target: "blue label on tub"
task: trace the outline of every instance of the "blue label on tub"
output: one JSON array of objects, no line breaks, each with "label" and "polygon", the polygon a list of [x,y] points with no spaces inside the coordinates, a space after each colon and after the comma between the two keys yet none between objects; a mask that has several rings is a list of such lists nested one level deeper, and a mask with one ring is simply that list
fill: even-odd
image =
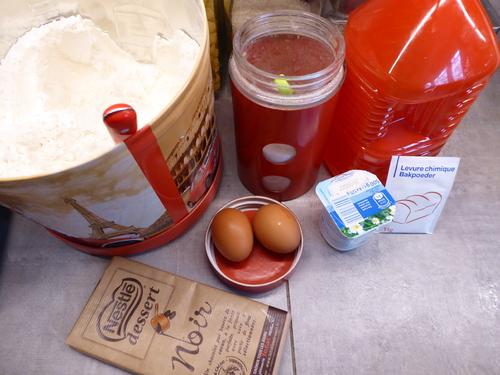
[{"label": "blue label on tub", "polygon": [[375,175],[365,171],[353,170],[319,183],[316,188],[316,192],[318,196],[334,221],[343,234],[349,237],[353,237],[372,230],[391,221],[394,216],[395,210],[395,201]]}]

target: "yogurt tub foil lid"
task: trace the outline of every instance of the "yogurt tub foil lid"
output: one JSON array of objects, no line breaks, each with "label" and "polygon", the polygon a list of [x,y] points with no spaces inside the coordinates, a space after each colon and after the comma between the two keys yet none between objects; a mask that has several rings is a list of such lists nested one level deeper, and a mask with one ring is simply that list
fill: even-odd
[{"label": "yogurt tub foil lid", "polygon": [[354,249],[362,244],[373,234],[375,230],[392,221],[396,208],[394,199],[375,175],[364,170],[352,170],[321,182],[316,187],[316,193],[324,207],[320,220],[320,230],[326,241],[334,248],[341,251]]}]

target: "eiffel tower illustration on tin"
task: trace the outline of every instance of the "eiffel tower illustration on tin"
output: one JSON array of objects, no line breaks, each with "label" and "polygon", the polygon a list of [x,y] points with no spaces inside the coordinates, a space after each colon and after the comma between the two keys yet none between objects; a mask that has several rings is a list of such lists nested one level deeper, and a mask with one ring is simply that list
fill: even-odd
[{"label": "eiffel tower illustration on tin", "polygon": [[63,197],[65,203],[70,204],[77,212],[81,214],[83,218],[87,220],[92,231],[90,238],[102,240],[109,239],[120,236],[133,235],[140,235],[143,230],[134,226],[126,226],[118,224],[113,221],[109,221],[102,218],[80,205],[75,199],[71,198]]}]

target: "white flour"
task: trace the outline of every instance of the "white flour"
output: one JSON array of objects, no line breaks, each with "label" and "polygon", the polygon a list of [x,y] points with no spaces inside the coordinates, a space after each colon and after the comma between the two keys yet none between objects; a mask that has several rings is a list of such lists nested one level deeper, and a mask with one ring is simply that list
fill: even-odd
[{"label": "white flour", "polygon": [[131,105],[137,111],[139,128],[152,120],[174,97],[189,77],[199,53],[199,45],[182,31],[177,31],[171,41],[159,38],[155,41],[155,64],[141,64],[123,51],[101,30],[89,20],[74,16],[49,23],[26,33],[12,47],[0,65],[0,178],[8,178],[55,172],[83,163],[111,149],[114,144],[102,121],[102,113],[110,105],[123,102]]}]

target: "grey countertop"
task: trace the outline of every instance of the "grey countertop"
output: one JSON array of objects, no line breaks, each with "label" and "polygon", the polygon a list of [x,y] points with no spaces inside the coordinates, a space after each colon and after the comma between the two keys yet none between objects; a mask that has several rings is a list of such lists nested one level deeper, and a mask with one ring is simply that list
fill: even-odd
[{"label": "grey countertop", "polygon": [[[330,248],[319,233],[318,220],[322,208],[312,188],[305,196],[286,202],[299,218],[305,234],[304,254],[297,270],[289,282],[270,292],[259,294],[242,294],[227,287],[214,276],[204,252],[204,233],[214,212],[229,200],[249,193],[237,179],[230,98],[227,88],[218,95],[216,107],[224,154],[224,175],[218,194],[203,216],[185,233],[170,243],[130,258],[181,276],[291,311],[292,324],[280,369],[281,375],[339,374],[500,374],[500,234],[499,223],[500,201],[500,72],[497,72],[442,151],[441,156],[461,156],[460,167],[451,193],[433,234],[376,234],[365,244],[356,250],[342,253]],[[109,259],[90,255],[70,248],[43,228],[0,207],[0,375],[32,374],[123,374],[121,370],[79,353],[66,346],[65,340],[108,263]],[[318,181],[329,178],[322,168]]]}]

